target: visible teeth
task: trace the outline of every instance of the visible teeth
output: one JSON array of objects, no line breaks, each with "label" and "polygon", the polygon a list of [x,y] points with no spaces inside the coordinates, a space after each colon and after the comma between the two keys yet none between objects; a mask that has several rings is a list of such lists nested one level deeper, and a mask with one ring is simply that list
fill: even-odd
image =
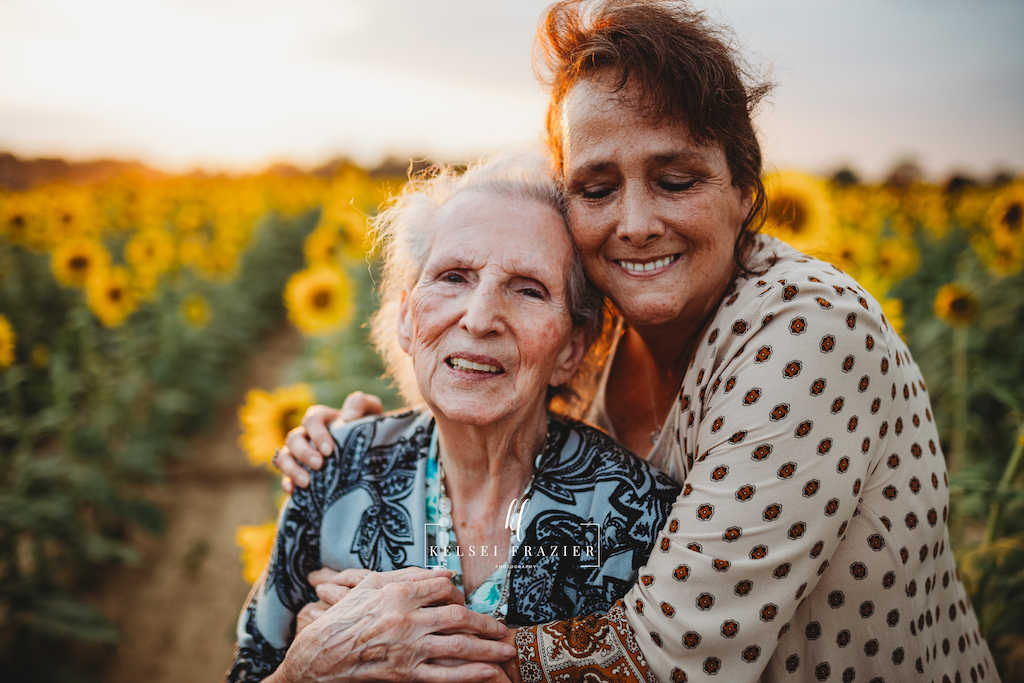
[{"label": "visible teeth", "polygon": [[449,364],[453,367],[465,370],[478,371],[476,372],[498,373],[502,371],[497,367],[492,365],[479,363],[456,357],[449,358]]},{"label": "visible teeth", "polygon": [[619,264],[626,269],[633,272],[647,272],[667,266],[675,260],[675,256],[673,255],[651,262],[643,263],[618,260]]}]

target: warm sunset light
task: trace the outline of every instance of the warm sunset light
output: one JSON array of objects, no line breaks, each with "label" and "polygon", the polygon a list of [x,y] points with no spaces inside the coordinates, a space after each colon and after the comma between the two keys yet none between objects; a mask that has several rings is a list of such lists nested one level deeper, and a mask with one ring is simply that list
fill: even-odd
[{"label": "warm sunset light", "polygon": [[306,682],[549,683],[873,681],[1024,682],[1024,1],[1003,0],[0,0],[0,679],[30,683]]},{"label": "warm sunset light", "polygon": [[[342,154],[372,164],[388,154],[461,159],[511,143],[536,139],[541,127],[545,98],[529,67],[535,22],[547,0],[486,2],[449,0],[439,2],[311,0],[280,1],[116,0],[9,0],[0,5],[0,146],[21,155],[118,156],[181,169],[196,165],[236,168],[282,159],[309,165]],[[758,119],[769,160],[779,166],[832,170],[845,164],[868,174],[883,174],[898,160],[910,157],[935,174],[963,168],[983,173],[1024,163],[1024,132],[1018,120],[1024,105],[1024,48],[1017,38],[1024,14],[1015,2],[900,4],[872,2],[843,7],[803,1],[768,5],[741,0],[706,3],[709,13],[731,24],[755,68],[769,74],[780,85]]]}]

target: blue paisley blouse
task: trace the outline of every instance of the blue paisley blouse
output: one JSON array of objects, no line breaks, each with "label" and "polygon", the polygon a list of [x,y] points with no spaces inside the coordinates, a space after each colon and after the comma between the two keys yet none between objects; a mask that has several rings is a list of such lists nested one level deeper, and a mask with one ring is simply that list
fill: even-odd
[{"label": "blue paisley blouse", "polygon": [[[339,457],[326,458],[322,470],[313,473],[309,489],[298,489],[282,508],[270,563],[251,592],[238,621],[238,644],[228,681],[260,681],[279,667],[294,636],[295,616],[304,605],[319,599],[305,577],[323,565],[336,570],[359,568],[381,571],[431,564],[427,519],[427,465],[435,424],[429,411],[414,410],[331,427]],[[536,467],[529,503],[521,519],[522,538],[517,543],[508,573],[507,622],[511,625],[535,624],[608,610],[631,587],[648,556],[680,487],[596,428],[551,415],[547,441]]]}]

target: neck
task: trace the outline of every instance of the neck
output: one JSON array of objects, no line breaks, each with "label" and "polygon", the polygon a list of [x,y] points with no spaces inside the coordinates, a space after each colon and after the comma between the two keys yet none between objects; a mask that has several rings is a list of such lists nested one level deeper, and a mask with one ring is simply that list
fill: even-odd
[{"label": "neck", "polygon": [[721,291],[701,304],[698,310],[688,309],[674,319],[664,323],[648,325],[634,325],[627,320],[631,327],[641,339],[659,377],[671,378],[677,385],[681,379],[699,341],[704,335],[734,277],[729,277]]},{"label": "neck", "polygon": [[477,426],[454,422],[434,413],[438,431],[439,457],[444,467],[446,488],[453,501],[475,501],[480,505],[503,512],[510,500],[521,495],[533,472],[535,459],[543,447],[547,432],[547,418],[542,406],[541,411],[524,423]]}]

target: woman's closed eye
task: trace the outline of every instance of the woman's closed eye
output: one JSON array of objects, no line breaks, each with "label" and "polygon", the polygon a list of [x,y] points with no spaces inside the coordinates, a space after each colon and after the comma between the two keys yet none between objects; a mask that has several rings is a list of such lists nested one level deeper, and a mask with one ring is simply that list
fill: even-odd
[{"label": "woman's closed eye", "polygon": [[577,190],[578,195],[587,200],[594,200],[606,198],[614,191],[615,187],[611,185],[603,184],[582,187]]},{"label": "woman's closed eye", "polygon": [[657,185],[663,190],[669,192],[683,192],[690,189],[697,183],[697,179],[686,179],[666,178],[657,181]]}]

